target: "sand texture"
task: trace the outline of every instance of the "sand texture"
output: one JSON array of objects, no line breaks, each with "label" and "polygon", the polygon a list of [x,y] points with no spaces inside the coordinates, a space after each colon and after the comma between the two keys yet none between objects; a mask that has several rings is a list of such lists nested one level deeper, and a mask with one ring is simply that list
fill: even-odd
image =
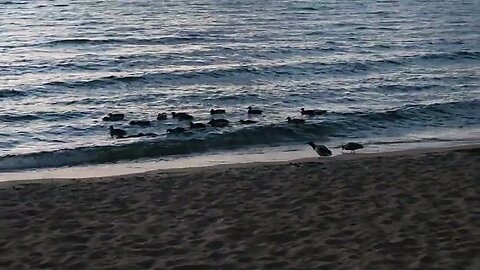
[{"label": "sand texture", "polygon": [[281,164],[259,164],[230,167],[151,172],[143,174],[100,179],[3,183],[0,188],[0,269],[173,269],[177,270],[228,269],[474,269],[480,269],[480,148],[397,156],[369,156],[347,160],[296,162]]}]

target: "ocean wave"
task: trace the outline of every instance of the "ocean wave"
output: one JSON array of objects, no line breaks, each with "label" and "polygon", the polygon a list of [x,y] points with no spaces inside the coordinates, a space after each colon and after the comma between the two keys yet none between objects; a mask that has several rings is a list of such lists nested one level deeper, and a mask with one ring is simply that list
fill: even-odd
[{"label": "ocean wave", "polygon": [[171,36],[152,38],[122,38],[124,39],[114,38],[93,39],[85,38],[75,38],[63,39],[55,40],[37,44],[37,46],[64,46],[87,45],[103,45],[107,44],[116,45],[168,45],[190,43],[196,41],[196,42],[209,41],[220,41],[220,40],[224,41],[226,39],[219,36],[206,36],[192,35],[190,36]]},{"label": "ocean wave", "polygon": [[315,11],[321,9],[316,7],[311,7],[305,6],[307,7],[294,7],[293,10],[311,11]]},{"label": "ocean wave", "polygon": [[386,85],[381,85],[376,88],[375,90],[382,91],[386,91],[394,93],[403,92],[419,92],[432,89],[445,87],[444,86],[437,84],[432,84],[414,85],[394,84],[384,84]]},{"label": "ocean wave", "polygon": [[477,120],[480,116],[476,109],[480,106],[480,100],[422,105],[409,105],[386,111],[339,113],[332,112],[320,118],[310,120],[304,125],[290,125],[284,122],[280,123],[246,127],[237,130],[233,129],[224,133],[213,132],[200,135],[194,134],[179,136],[167,136],[149,140],[130,142],[118,145],[87,147],[61,150],[52,152],[44,152],[20,155],[13,155],[0,157],[0,171],[6,171],[23,169],[68,166],[88,164],[110,163],[120,161],[153,158],[200,153],[210,151],[217,151],[230,150],[253,146],[274,146],[289,143],[301,143],[312,140],[328,140],[328,138],[356,135],[387,126],[391,130],[402,127],[408,127],[411,121],[419,121],[426,125],[435,126],[437,121],[441,121],[460,115]]},{"label": "ocean wave", "polygon": [[[335,61],[331,62],[316,60],[297,63],[284,63],[248,65],[212,68],[207,67],[195,70],[182,70],[159,72],[143,72],[146,67],[155,68],[166,60],[170,61],[163,54],[153,57],[149,55],[135,55],[119,56],[115,58],[97,59],[93,62],[80,59],[69,62],[62,61],[29,66],[23,73],[32,72],[49,73],[56,68],[62,70],[100,70],[110,67],[115,67],[121,64],[130,63],[133,69],[142,71],[127,75],[115,75],[108,77],[73,81],[56,81],[46,82],[45,85],[73,87],[94,85],[141,82],[148,83],[152,81],[156,83],[165,81],[174,82],[202,77],[213,79],[229,79],[234,76],[249,76],[253,79],[259,77],[267,77],[288,75],[289,76],[307,76],[319,74],[332,75],[340,74],[344,75],[359,74],[374,71],[382,71],[386,69],[394,69],[400,66],[420,62],[428,65],[433,61],[451,62],[460,60],[469,61],[480,59],[480,50],[458,50],[449,52],[428,52],[403,55],[393,55],[389,57],[368,60],[354,59],[347,61]],[[209,40],[216,37],[196,35],[179,36],[145,39],[132,38],[124,39],[94,39],[82,38],[51,41],[41,44],[52,46],[64,44],[107,44],[111,43],[128,44],[148,44],[180,42],[189,42],[202,39]],[[267,57],[271,53],[303,53],[307,51],[332,51],[341,52],[347,44],[336,42],[328,41],[323,44],[318,44],[314,46],[301,47],[295,46],[274,46],[263,52]],[[366,46],[361,45],[360,49],[369,51],[373,49],[392,49],[394,45],[387,45],[378,44]],[[187,57],[205,53],[209,54],[224,53],[220,51],[213,51],[217,46],[204,51],[196,51],[191,54],[181,55]],[[239,54],[250,52],[251,47],[233,50]],[[173,54],[167,54],[174,59],[179,59]]]},{"label": "ocean wave", "polygon": [[455,51],[457,52],[445,53],[430,53],[406,57],[407,60],[413,60],[418,59],[431,61],[432,60],[459,60],[472,59],[476,60],[480,59],[480,51]]},{"label": "ocean wave", "polygon": [[8,114],[9,113],[0,113],[0,122],[24,122],[37,120],[54,121],[65,120],[77,118],[85,116],[88,113],[84,112],[76,112],[73,111],[69,112],[39,112],[27,114],[12,113]]},{"label": "ocean wave", "polygon": [[480,105],[480,100],[473,100],[469,101],[465,101],[442,103],[406,105],[399,108],[384,111],[366,112],[359,112],[339,113],[345,117],[353,117],[368,123],[369,122],[389,122],[403,120],[422,122],[426,123],[438,121],[442,121],[459,117],[475,119],[480,116],[479,110],[477,109]]},{"label": "ocean wave", "polygon": [[[211,67],[207,66],[203,67],[197,67],[193,70],[152,71],[134,72],[130,74],[122,74],[93,78],[62,80],[46,82],[42,86],[53,86],[71,88],[86,87],[84,88],[108,86],[119,84],[130,84],[134,83],[147,84],[154,84],[167,82],[178,83],[201,78],[208,80],[229,80],[236,77],[241,77],[246,80],[253,80],[261,78],[268,78],[282,76],[307,76],[328,75],[332,76],[337,75],[344,75],[359,74],[389,69],[393,69],[419,61],[426,61],[428,62],[438,60],[454,61],[461,60],[476,60],[480,59],[480,52],[476,51],[459,51],[450,53],[432,53],[389,57],[391,58],[363,60],[339,61],[328,62],[315,60],[290,63],[282,63],[242,65],[234,66]],[[93,65],[90,63],[84,65],[77,63],[59,63],[52,67],[75,69],[95,70],[101,67]],[[109,65],[115,65],[116,61],[124,61],[120,58],[116,60],[110,60]],[[46,69],[42,66],[40,70]],[[0,98],[2,97],[1,91]]]},{"label": "ocean wave", "polygon": [[38,119],[41,119],[38,116],[30,114],[21,115],[15,114],[11,115],[5,114],[1,114],[0,117],[0,122],[13,122],[26,121],[30,121]]},{"label": "ocean wave", "polygon": [[12,90],[0,90],[0,98],[5,98],[19,96],[24,96],[28,95],[26,93],[22,91]]},{"label": "ocean wave", "polygon": [[46,82],[43,86],[61,86],[70,88],[99,86],[110,85],[120,83],[134,83],[138,82],[147,83],[164,83],[170,81],[197,79],[202,77],[215,79],[248,76],[258,77],[265,76],[301,75],[312,74],[343,74],[360,73],[378,68],[379,63],[384,67],[387,65],[399,65],[395,61],[387,59],[388,60],[376,60],[353,62],[336,62],[332,63],[316,62],[311,62],[287,64],[282,63],[266,65],[238,66],[207,68],[191,71],[176,71],[154,72],[148,72],[140,74],[112,75],[88,80],[56,81]]},{"label": "ocean wave", "polygon": [[16,2],[18,1],[13,2],[15,1],[2,1],[1,3],[0,1],[0,5],[16,5],[28,3],[27,1],[24,2],[20,1]]},{"label": "ocean wave", "polygon": [[252,127],[246,128],[223,134],[210,134],[202,138],[186,136],[182,138],[174,137],[176,138],[168,137],[158,140],[142,141],[122,145],[87,147],[61,150],[50,152],[43,152],[19,155],[12,155],[0,157],[0,171],[7,171],[23,169],[56,167],[89,164],[109,163],[127,160],[132,160],[146,158],[156,158],[177,155],[181,155],[205,152],[215,150],[229,150],[242,148],[246,146],[261,145],[275,145],[281,142],[293,142],[297,140],[310,140],[314,138],[326,137],[331,129],[321,124],[308,125],[295,127],[283,124],[278,126],[273,125]]},{"label": "ocean wave", "polygon": [[108,85],[118,83],[128,83],[147,79],[149,75],[129,75],[115,76],[107,76],[99,78],[88,80],[61,81],[55,81],[49,82],[44,84],[44,86],[60,86],[72,88],[76,87],[89,86],[87,87],[93,86],[97,86]]}]

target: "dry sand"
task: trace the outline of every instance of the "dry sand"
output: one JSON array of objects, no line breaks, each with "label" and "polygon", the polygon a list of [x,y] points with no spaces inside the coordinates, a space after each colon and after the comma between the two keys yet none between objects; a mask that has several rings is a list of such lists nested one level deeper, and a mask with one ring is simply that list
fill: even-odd
[{"label": "dry sand", "polygon": [[480,147],[466,149],[390,155],[357,155],[353,158],[272,164],[256,164],[156,172],[99,179],[50,181],[7,182],[0,185],[0,269],[269,269],[480,269]]}]

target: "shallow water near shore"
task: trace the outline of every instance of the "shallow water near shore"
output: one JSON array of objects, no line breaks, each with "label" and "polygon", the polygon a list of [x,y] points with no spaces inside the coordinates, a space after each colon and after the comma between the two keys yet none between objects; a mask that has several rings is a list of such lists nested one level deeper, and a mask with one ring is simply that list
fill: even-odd
[{"label": "shallow water near shore", "polygon": [[[258,148],[287,147],[312,140],[320,143],[335,144],[352,140],[380,144],[397,140],[427,142],[434,140],[463,140],[478,136],[480,113],[480,75],[479,26],[480,6],[477,2],[437,1],[280,1],[97,1],[85,0],[73,1],[0,1],[0,172],[145,160],[168,160],[221,153],[228,156]],[[156,121],[148,128],[130,127],[127,121],[114,124],[131,134],[153,132],[160,136],[152,138],[113,140],[108,137],[108,125],[100,119],[109,112],[124,112],[128,120],[154,119],[159,112],[184,111],[194,114],[198,122],[208,122],[210,108],[225,108],[232,125],[225,129],[210,129],[179,136],[166,136],[166,129],[185,125],[174,120]],[[288,116],[300,117],[300,107],[328,110],[326,115],[307,119],[306,126],[289,126],[284,119]],[[239,119],[247,119],[246,110],[248,106],[264,109],[264,117],[253,117],[260,122],[250,126],[237,125]]]},{"label": "shallow water near shore", "polygon": [[467,148],[480,145],[480,140],[474,139],[457,141],[447,140],[441,141],[417,142],[413,141],[407,142],[395,142],[367,145],[364,149],[358,150],[355,154],[348,151],[342,152],[338,146],[331,149],[332,153],[332,157],[324,157],[318,158],[309,146],[301,145],[294,145],[278,147],[262,148],[252,148],[247,150],[211,153],[200,155],[176,156],[159,160],[160,159],[141,160],[108,164],[66,167],[43,169],[24,170],[15,172],[0,173],[0,182],[5,181],[30,180],[53,179],[78,179],[117,176],[160,170],[197,168],[222,165],[233,166],[250,163],[271,163],[293,161],[327,161],[338,158],[359,158],[374,154],[385,155],[401,153],[411,154],[414,153],[442,151],[442,149],[454,149],[463,147]]}]

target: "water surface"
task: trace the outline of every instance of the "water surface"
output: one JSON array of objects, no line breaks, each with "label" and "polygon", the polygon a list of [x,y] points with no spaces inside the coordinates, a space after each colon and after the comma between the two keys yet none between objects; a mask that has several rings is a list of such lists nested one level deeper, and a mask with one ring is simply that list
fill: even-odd
[{"label": "water surface", "polygon": [[[372,1],[286,1],[215,0],[181,1],[61,1],[52,1],[0,1],[0,170],[46,167],[110,162],[266,146],[278,146],[303,143],[310,140],[328,144],[352,140],[376,144],[390,141],[457,140],[479,136],[480,102],[480,1]],[[209,129],[182,136],[166,136],[166,128],[187,125],[170,119],[147,128],[130,128],[128,121],[114,124],[130,133],[151,132],[159,134],[158,138],[113,140],[108,135],[108,124],[100,119],[109,112],[124,112],[129,120],[154,119],[159,112],[184,111],[194,114],[198,122],[208,122],[210,108],[225,108],[229,112],[224,116],[234,122],[246,118],[247,106],[262,108],[265,112],[259,123],[248,127],[235,124],[225,129]],[[329,110],[328,114],[308,120],[305,126],[286,125],[286,116],[300,117],[300,107]]]}]

